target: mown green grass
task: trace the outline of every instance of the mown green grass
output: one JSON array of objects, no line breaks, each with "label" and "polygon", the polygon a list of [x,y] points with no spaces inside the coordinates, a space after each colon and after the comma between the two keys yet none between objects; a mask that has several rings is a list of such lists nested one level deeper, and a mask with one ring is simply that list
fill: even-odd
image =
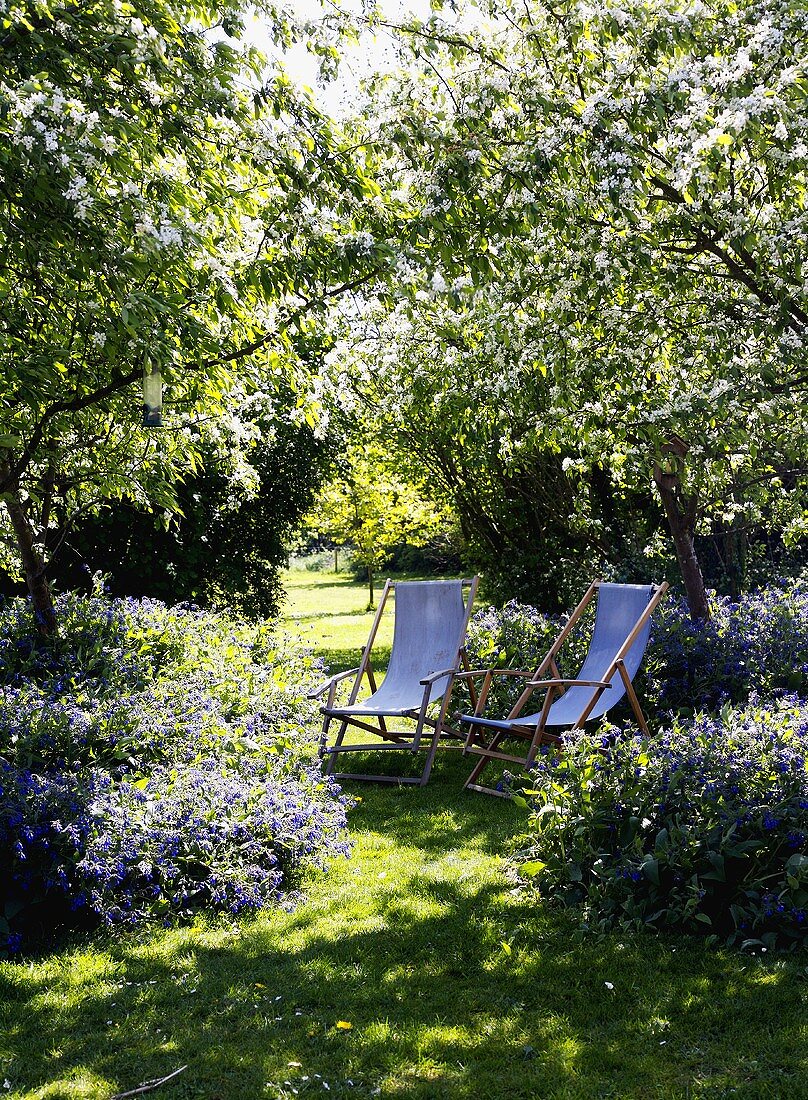
[{"label": "mown green grass", "polygon": [[459,791],[466,764],[458,754],[445,754],[428,788],[355,787],[363,799],[350,814],[357,847],[352,858],[305,882],[305,898],[293,909],[235,921],[220,918],[179,930],[96,937],[54,955],[0,965],[0,1087],[7,1078],[9,1097],[104,1098],[187,1065],[185,1073],[158,1091],[165,1100],[305,1096],[432,1098],[644,1097],[803,1097],[808,1095],[808,975],[805,957],[752,958],[676,938],[611,935],[578,943],[571,923],[513,889],[501,858],[521,820],[517,806]]},{"label": "mown green grass", "polygon": [[428,788],[350,785],[361,799],[350,812],[354,855],[303,881],[300,899],[289,909],[240,919],[210,918],[190,928],[92,936],[38,957],[0,964],[0,1093],[16,1098],[106,1098],[187,1065],[186,1072],[153,1094],[162,1100],[377,1096],[391,1100],[511,1100],[615,1098],[803,1098],[808,1095],[808,955],[749,957],[678,937],[612,934],[578,941],[574,922],[516,889],[505,860],[524,821],[518,806],[460,790],[469,765],[456,751],[440,754]]},{"label": "mown green grass", "polygon": [[[350,575],[297,569],[285,572],[284,580],[287,596],[283,611],[284,625],[324,658],[330,669],[335,672],[356,666],[369,634],[375,612],[368,609],[368,589],[366,584],[354,580]],[[387,662],[392,642],[393,616],[385,613],[377,638],[379,661]],[[383,579],[377,588],[377,600],[383,585]]]}]

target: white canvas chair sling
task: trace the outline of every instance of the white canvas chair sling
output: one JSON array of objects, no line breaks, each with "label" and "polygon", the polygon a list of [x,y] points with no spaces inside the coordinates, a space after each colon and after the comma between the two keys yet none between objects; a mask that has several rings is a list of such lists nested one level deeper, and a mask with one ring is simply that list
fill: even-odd
[{"label": "white canvas chair sling", "polygon": [[[447,715],[454,679],[461,665],[469,668],[463,645],[477,585],[477,577],[467,580],[398,582],[386,581],[359,667],[333,677],[311,697],[326,697],[320,747],[320,758],[327,757],[326,772],[340,778],[427,784],[440,737],[447,734],[463,741],[464,734],[447,726]],[[427,754],[421,775],[413,778],[334,771],[337,756],[344,753],[402,749],[414,753],[425,747]],[[395,600],[394,638],[389,664],[381,687],[377,685],[370,658],[384,609],[391,592]],[[352,727],[371,733],[378,741],[359,744],[345,743],[346,732]],[[335,699],[339,682],[355,677],[346,705],[337,705]],[[414,729],[389,729],[390,719],[405,718],[415,722]],[[368,698],[358,701],[365,677],[372,694]],[[340,723],[335,740],[329,744],[331,722]],[[464,600],[463,587],[469,589]]]},{"label": "white canvas chair sling", "polygon": [[[469,789],[500,795],[504,792],[476,783],[489,761],[496,759],[530,768],[543,742],[560,742],[561,736],[550,729],[581,729],[586,722],[602,717],[625,696],[628,700],[640,728],[647,734],[648,727],[633,685],[633,680],[642,662],[650,633],[651,617],[668,588],[667,581],[658,586],[619,584],[594,581],[534,673],[513,670],[478,670],[461,673],[461,677],[483,676],[474,715],[458,716],[470,726],[464,752],[482,757],[463,785]],[[596,593],[597,607],[594,628],[586,657],[578,675],[572,679],[561,678],[557,663],[558,653]],[[529,677],[523,691],[508,716],[501,720],[486,718],[483,713],[492,681],[496,675]],[[529,741],[527,753],[517,755],[500,751],[501,742],[510,738]],[[528,714],[521,713],[536,690],[546,691],[540,711]]]}]

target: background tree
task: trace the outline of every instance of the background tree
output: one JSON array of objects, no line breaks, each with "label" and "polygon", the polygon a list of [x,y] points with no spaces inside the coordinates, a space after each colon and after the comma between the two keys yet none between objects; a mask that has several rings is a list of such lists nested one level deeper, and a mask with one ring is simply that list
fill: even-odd
[{"label": "background tree", "polygon": [[458,521],[469,566],[485,575],[487,597],[501,602],[514,597],[557,611],[566,608],[594,573],[605,572],[625,580],[642,580],[649,569],[645,553],[663,522],[650,490],[617,492],[608,470],[594,466],[581,472],[571,450],[545,438],[543,426],[552,404],[552,384],[529,353],[537,324],[529,314],[500,299],[500,287],[493,285],[476,293],[474,302],[450,302],[443,288],[420,296],[415,310],[405,301],[393,313],[381,308],[373,318],[366,313],[366,343],[357,342],[355,322],[339,363],[354,362],[353,385],[363,393],[366,407],[372,410],[379,436],[396,449],[400,468],[430,472],[424,483],[433,500],[449,503]]},{"label": "background tree", "polygon": [[426,497],[422,488],[407,480],[378,443],[356,443],[347,450],[340,470],[320,492],[313,508],[303,522],[307,530],[340,546],[350,546],[354,561],[363,567],[367,576],[370,608],[374,605],[374,574],[386,561],[395,547],[405,542],[415,546],[423,545],[451,520],[448,513]]},{"label": "background tree", "polygon": [[[242,0],[139,0],[130,4],[99,0],[80,5],[32,0],[4,8],[0,18],[0,495],[5,506],[5,567],[25,576],[42,632],[56,627],[45,571],[62,534],[57,525],[95,511],[111,499],[172,509],[177,478],[197,473],[203,452],[251,439],[250,427],[236,422],[246,394],[272,396],[278,383],[295,385],[300,403],[310,364],[302,350],[316,313],[334,297],[375,277],[387,262],[387,244],[366,230],[368,218],[379,224],[378,187],[364,171],[362,149],[350,153],[330,123],[280,75],[264,79],[262,58],[240,42]],[[149,435],[138,427],[141,377],[151,367],[161,368],[166,386],[166,429]],[[261,8],[278,38],[288,38],[292,30],[274,8]]]},{"label": "background tree", "polygon": [[277,615],[282,597],[280,570],[286,563],[289,544],[329,467],[328,441],[275,405],[264,417],[253,411],[251,419],[260,433],[245,457],[235,448],[228,463],[219,455],[203,456],[203,469],[177,485],[175,509],[144,511],[124,502],[81,521],[67,537],[64,550],[54,564],[53,578],[61,588],[77,588],[86,582],[88,573],[103,573],[112,595],[152,596],[169,602],[188,601],[204,606],[229,606],[252,618],[268,618]]}]

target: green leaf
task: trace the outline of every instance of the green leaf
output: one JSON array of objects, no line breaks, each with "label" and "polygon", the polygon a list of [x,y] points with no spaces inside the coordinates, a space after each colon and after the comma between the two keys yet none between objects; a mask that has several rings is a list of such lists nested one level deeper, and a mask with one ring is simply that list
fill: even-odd
[{"label": "green leaf", "polygon": [[655,840],[655,850],[661,852],[667,852],[670,847],[670,838],[668,830],[666,828],[662,828],[658,833]]},{"label": "green leaf", "polygon": [[242,736],[235,739],[235,744],[240,750],[247,751],[260,752],[261,748],[260,744],[250,737]]},{"label": "green leaf", "polygon": [[641,868],[646,877],[656,886],[660,885],[659,860],[651,856],[647,856],[642,859]]},{"label": "green leaf", "polygon": [[795,853],[790,856],[785,865],[788,873],[794,877],[798,877],[803,873],[808,871],[808,856],[801,853]]},{"label": "green leaf", "polygon": [[7,921],[11,921],[16,916],[26,908],[26,902],[20,899],[11,898],[4,903],[3,914]]},{"label": "green leaf", "polygon": [[537,860],[532,860],[524,863],[519,866],[520,873],[529,877],[537,877],[547,867],[547,863]]}]

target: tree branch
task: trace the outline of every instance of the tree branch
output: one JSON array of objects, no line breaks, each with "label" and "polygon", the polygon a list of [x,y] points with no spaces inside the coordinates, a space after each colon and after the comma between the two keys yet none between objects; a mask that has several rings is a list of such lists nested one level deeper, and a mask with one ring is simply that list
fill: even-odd
[{"label": "tree branch", "polygon": [[[0,475],[0,494],[17,484],[32,461],[35,453],[43,441],[48,424],[59,414],[77,412],[95,405],[138,381],[142,377],[143,367],[137,367],[116,377],[105,386],[73,398],[56,402],[43,412],[19,458],[4,476]],[[281,332],[312,309],[334,298],[350,292],[370,281],[384,271],[380,265],[365,273],[317,296],[304,300],[303,304],[288,315],[280,327]],[[276,332],[266,334],[227,354],[211,358],[195,365],[193,369],[208,369],[214,366],[242,361],[263,348],[276,336]]]},{"label": "tree branch", "polygon": [[[693,248],[699,252],[708,252],[723,263],[734,279],[742,284],[762,302],[770,307],[784,306],[794,320],[804,327],[808,327],[808,314],[789,297],[784,303],[759,283],[757,276],[757,265],[753,256],[747,249],[732,247],[732,252],[723,246],[700,225],[693,225],[695,239]],[[683,194],[662,177],[654,175],[650,181],[660,190],[661,195],[656,197],[677,205],[687,205]],[[683,249],[670,245],[666,251],[681,251]]]},{"label": "tree branch", "polygon": [[378,26],[403,34],[410,35],[443,44],[462,48],[484,60],[502,71],[510,73],[509,67],[504,63],[500,61],[489,51],[478,45],[473,44],[461,35],[442,34],[435,32],[428,32],[422,27],[394,23],[383,20],[374,21],[373,26]]},{"label": "tree branch", "polygon": [[[357,289],[377,276],[384,270],[380,265],[363,275],[348,281],[316,297],[306,299],[302,305],[288,315],[281,325],[281,332],[312,309],[334,298]],[[199,366],[205,368],[243,360],[264,347],[276,336],[277,332],[263,334],[264,335],[234,351],[202,362]]]}]

